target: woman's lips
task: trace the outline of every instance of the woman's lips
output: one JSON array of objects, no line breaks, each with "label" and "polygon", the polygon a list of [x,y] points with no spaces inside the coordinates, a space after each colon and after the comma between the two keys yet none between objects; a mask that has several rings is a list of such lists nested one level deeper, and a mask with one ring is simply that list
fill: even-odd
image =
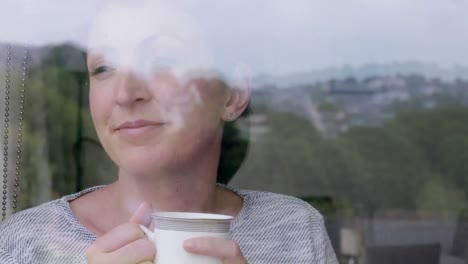
[{"label": "woman's lips", "polygon": [[135,121],[129,121],[125,122],[119,126],[117,127],[116,132],[129,136],[137,136],[146,134],[153,131],[154,130],[163,126],[165,124],[162,122],[143,120],[137,120]]}]

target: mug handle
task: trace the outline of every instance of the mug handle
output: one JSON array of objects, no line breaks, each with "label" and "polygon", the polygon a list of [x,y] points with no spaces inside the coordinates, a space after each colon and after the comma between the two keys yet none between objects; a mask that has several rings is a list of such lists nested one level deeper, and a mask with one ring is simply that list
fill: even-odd
[{"label": "mug handle", "polygon": [[147,237],[152,241],[154,241],[155,236],[154,233],[145,226],[144,225],[140,225],[140,227]]}]

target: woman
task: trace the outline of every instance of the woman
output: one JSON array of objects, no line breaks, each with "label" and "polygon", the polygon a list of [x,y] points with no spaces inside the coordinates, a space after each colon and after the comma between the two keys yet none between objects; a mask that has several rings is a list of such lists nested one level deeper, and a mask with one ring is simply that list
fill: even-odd
[{"label": "woman", "polygon": [[231,79],[229,87],[214,70],[214,59],[192,20],[179,10],[155,1],[145,3],[116,5],[106,8],[97,18],[90,33],[87,59],[90,90],[90,110],[98,136],[106,152],[119,168],[118,180],[108,186],[91,188],[16,214],[1,225],[0,263],[103,263],[152,263],[156,253],[153,245],[139,228],[140,224],[150,226],[150,214],[155,211],[182,211],[215,213],[235,216],[230,229],[232,240],[201,238],[185,241],[184,248],[191,253],[219,257],[225,264],[244,263],[337,263],[320,214],[304,202],[291,197],[270,193],[232,189],[216,183],[224,123],[232,121],[242,114],[248,105],[249,97],[248,81],[240,76]]}]

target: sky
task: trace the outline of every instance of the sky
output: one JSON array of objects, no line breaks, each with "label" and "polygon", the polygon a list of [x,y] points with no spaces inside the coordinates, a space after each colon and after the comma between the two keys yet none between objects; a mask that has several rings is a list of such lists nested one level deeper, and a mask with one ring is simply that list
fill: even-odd
[{"label": "sky", "polygon": [[[448,67],[455,64],[468,65],[468,0],[221,0],[177,0],[178,4],[188,13],[192,15],[204,31],[206,39],[217,58],[220,68],[227,70],[238,63],[246,64],[255,73],[284,74],[314,70],[330,67],[340,67],[344,65],[358,66],[369,63],[386,63],[412,61],[435,63]],[[27,43],[31,45],[57,44],[65,41],[84,44],[94,12],[100,8],[96,4],[103,5],[111,0],[50,0],[46,1],[28,0],[0,0],[3,4],[0,13],[0,42]]]}]

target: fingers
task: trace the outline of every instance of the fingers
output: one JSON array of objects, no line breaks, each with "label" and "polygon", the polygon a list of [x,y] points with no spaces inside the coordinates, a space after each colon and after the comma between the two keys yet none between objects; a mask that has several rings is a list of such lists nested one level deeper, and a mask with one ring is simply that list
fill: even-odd
[{"label": "fingers", "polygon": [[153,243],[147,239],[139,239],[134,241],[115,251],[109,253],[105,252],[98,252],[88,255],[88,263],[96,263],[103,264],[120,263],[124,264],[137,263],[151,263],[155,256],[155,249]]},{"label": "fingers", "polygon": [[86,252],[88,263],[97,263],[101,264],[114,263],[151,263],[155,255],[155,250],[154,243],[148,239],[140,227],[140,225],[149,225],[151,221],[151,216],[152,210],[149,203],[142,203],[134,213],[131,218],[129,223],[125,223],[118,226],[97,239],[94,243],[89,246]]},{"label": "fingers", "polygon": [[116,250],[136,240],[141,239],[146,237],[138,224],[130,223],[125,223],[113,229],[104,235],[98,238],[88,249],[88,253],[91,254],[94,252],[111,252]]},{"label": "fingers", "polygon": [[87,250],[93,252],[93,251],[104,252],[111,252],[118,249],[131,242],[145,237],[144,233],[139,226],[140,224],[147,225],[151,222],[151,214],[152,210],[150,204],[144,201],[135,211],[130,220],[130,223],[126,223],[118,226],[96,240]]},{"label": "fingers", "polygon": [[215,257],[221,259],[226,263],[247,263],[244,258],[241,251],[239,246],[233,241],[224,239],[208,237],[201,237],[187,240],[184,243],[184,249],[189,252],[195,254]]},{"label": "fingers", "polygon": [[134,241],[115,251],[110,253],[111,254],[106,254],[106,258],[113,260],[118,260],[118,263],[136,263],[145,262],[149,261],[151,263],[155,256],[155,247],[153,243],[149,240],[145,238],[146,239],[141,239]]},{"label": "fingers", "polygon": [[147,202],[143,202],[137,209],[133,214],[130,220],[131,223],[140,224],[145,226],[149,226],[151,223],[151,218],[152,210],[151,205]]}]

